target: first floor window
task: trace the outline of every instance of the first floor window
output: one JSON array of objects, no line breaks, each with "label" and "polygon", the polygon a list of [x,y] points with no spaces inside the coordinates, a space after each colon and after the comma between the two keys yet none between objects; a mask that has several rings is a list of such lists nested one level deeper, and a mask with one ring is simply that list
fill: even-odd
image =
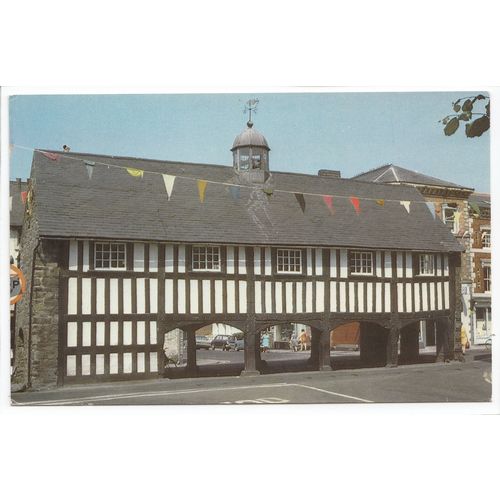
[{"label": "first floor window", "polygon": [[368,252],[352,251],[350,254],[350,270],[351,274],[373,274],[373,256],[372,252]]},{"label": "first floor window", "polygon": [[487,292],[491,291],[491,267],[488,265],[484,265],[483,270],[483,279],[484,291]]},{"label": "first floor window", "polygon": [[193,246],[192,253],[192,269],[195,271],[220,271],[220,247],[212,246]]},{"label": "first floor window", "polygon": [[489,229],[483,229],[481,233],[481,237],[482,247],[485,248],[490,248],[491,246],[491,233]]},{"label": "first floor window", "polygon": [[94,265],[95,269],[112,270],[119,270],[126,269],[126,247],[125,243],[97,242],[94,244],[95,248],[95,263]]},{"label": "first floor window", "polygon": [[455,203],[450,203],[452,204],[447,204],[443,205],[443,219],[444,223],[448,226],[453,233],[457,233],[459,231],[458,208]]},{"label": "first floor window", "polygon": [[302,251],[299,249],[277,249],[277,269],[278,273],[293,273],[300,274],[302,271]]},{"label": "first floor window", "polygon": [[419,257],[419,274],[422,275],[434,275],[434,255],[430,254],[421,254]]}]

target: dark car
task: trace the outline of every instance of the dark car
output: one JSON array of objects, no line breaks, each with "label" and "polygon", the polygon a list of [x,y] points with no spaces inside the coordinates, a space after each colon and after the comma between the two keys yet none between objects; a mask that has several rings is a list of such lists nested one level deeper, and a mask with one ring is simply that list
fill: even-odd
[{"label": "dark car", "polygon": [[196,349],[207,349],[207,350],[211,347],[211,343],[210,339],[206,336],[202,335],[196,335]]},{"label": "dark car", "polygon": [[214,350],[217,348],[221,348],[223,351],[231,349],[231,345],[230,340],[232,337],[228,335],[217,335],[211,342],[211,349]]}]

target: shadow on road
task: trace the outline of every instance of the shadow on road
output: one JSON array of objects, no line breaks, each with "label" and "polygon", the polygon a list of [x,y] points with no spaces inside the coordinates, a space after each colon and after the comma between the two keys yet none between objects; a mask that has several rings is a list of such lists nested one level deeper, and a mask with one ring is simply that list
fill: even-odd
[{"label": "shadow on road", "polygon": [[[258,370],[263,374],[289,373],[298,372],[316,371],[317,369],[308,357],[295,360],[274,360],[270,361],[263,359]],[[198,366],[196,376],[201,377],[239,376],[244,369],[244,363],[233,362],[226,364],[214,364]],[[385,366],[385,361],[362,362],[358,354],[346,355],[341,357],[331,356],[331,366],[334,371],[343,370],[369,368]],[[428,363],[435,363],[436,359],[436,355],[426,353],[413,360],[400,360],[399,365],[404,365]],[[175,367],[166,369],[165,374],[165,378],[176,379],[192,376],[195,374],[188,374],[185,367]]]}]

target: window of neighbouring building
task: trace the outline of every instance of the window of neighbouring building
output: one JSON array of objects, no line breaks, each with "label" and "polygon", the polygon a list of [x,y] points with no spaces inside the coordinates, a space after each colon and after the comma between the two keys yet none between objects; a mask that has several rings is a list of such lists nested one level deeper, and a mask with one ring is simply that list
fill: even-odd
[{"label": "window of neighbouring building", "polygon": [[369,275],[373,275],[373,256],[372,252],[351,251],[350,254],[350,274]]},{"label": "window of neighbouring building", "polygon": [[302,273],[302,250],[298,249],[277,249],[277,273],[293,273],[298,274]]},{"label": "window of neighbouring building", "polygon": [[477,307],[475,311],[476,319],[476,328],[481,332],[487,332],[491,327],[491,307]]},{"label": "window of neighbouring building", "polygon": [[108,270],[121,270],[126,269],[126,247],[125,243],[97,242],[94,244],[95,250],[95,260],[94,265],[95,269]]},{"label": "window of neighbouring building", "polygon": [[491,266],[489,265],[484,265],[483,268],[483,281],[484,291],[487,292],[491,291]]},{"label": "window of neighbouring building", "polygon": [[451,203],[447,204],[444,204],[442,208],[443,219],[444,223],[448,226],[453,233],[458,233],[459,229],[459,213],[458,208],[456,203]]},{"label": "window of neighbouring building", "polygon": [[482,230],[481,231],[481,239],[482,247],[485,248],[490,248],[491,246],[491,230],[489,229],[484,229]]},{"label": "window of neighbouring building", "polygon": [[435,274],[434,261],[434,254],[419,254],[419,270],[418,275],[424,275],[431,276]]},{"label": "window of neighbouring building", "polygon": [[214,246],[193,246],[192,251],[192,267],[193,271],[221,271],[220,262],[220,247]]}]

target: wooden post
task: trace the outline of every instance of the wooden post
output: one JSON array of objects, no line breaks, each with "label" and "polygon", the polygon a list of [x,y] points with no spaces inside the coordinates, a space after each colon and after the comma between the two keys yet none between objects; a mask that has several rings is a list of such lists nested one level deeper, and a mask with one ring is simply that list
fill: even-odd
[{"label": "wooden post", "polygon": [[399,322],[395,319],[391,319],[389,330],[387,336],[387,347],[386,366],[391,367],[396,367],[398,364],[398,342],[400,334],[401,327]]},{"label": "wooden post", "polygon": [[188,376],[192,377],[197,376],[198,370],[196,356],[196,332],[195,328],[189,328],[185,330],[187,335],[187,361],[186,372]]},{"label": "wooden post", "polygon": [[330,358],[330,327],[327,325],[325,325],[320,332],[319,345],[318,359],[319,367],[319,371],[331,371],[332,369]]}]

